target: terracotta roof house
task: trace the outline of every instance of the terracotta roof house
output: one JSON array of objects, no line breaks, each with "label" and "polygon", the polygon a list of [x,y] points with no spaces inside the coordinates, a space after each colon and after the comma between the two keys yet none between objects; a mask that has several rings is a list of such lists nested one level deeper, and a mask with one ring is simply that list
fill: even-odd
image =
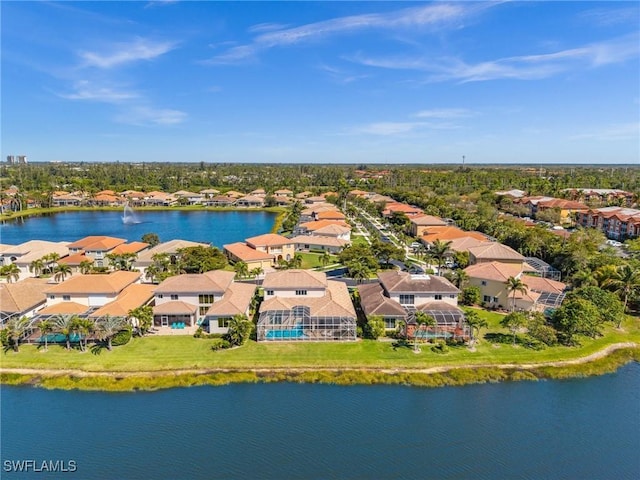
[{"label": "terracotta roof house", "polygon": [[469,266],[465,270],[469,278],[469,285],[479,287],[481,292],[483,304],[489,307],[511,309],[514,305],[513,293],[508,291],[507,282],[510,277],[519,278],[527,287],[527,293],[515,292],[515,308],[523,310],[543,310],[559,306],[564,297],[565,284],[550,279],[524,274],[535,269],[515,264],[495,262],[481,263]]},{"label": "terracotta roof house", "polygon": [[177,203],[177,199],[174,195],[163,192],[157,191],[153,191],[148,193],[144,201],[146,205],[153,206],[169,206],[173,205]]},{"label": "terracotta roof house", "polygon": [[[235,272],[216,270],[200,274],[192,274],[180,275],[168,278],[155,288],[154,325],[158,327],[170,327],[177,322],[180,326],[183,322],[186,328],[177,328],[184,333],[190,333],[189,328],[202,324],[210,333],[226,333],[228,320],[236,314],[248,314],[252,298],[256,287],[252,284],[238,284],[234,283]],[[168,313],[169,306],[175,313]],[[196,307],[195,310],[184,305]]]},{"label": "terracotta roof house", "polygon": [[75,254],[69,255],[60,259],[57,263],[66,264],[72,267],[72,272],[75,273],[80,272],[80,264],[83,262],[89,262],[92,266],[94,261],[91,257],[86,256],[84,253],[77,253]]},{"label": "terracotta roof house", "polygon": [[469,236],[464,236],[451,240],[451,244],[449,246],[450,250],[458,252],[469,251],[469,247],[470,248],[482,245],[490,241],[488,239],[480,240],[476,238]]},{"label": "terracotta roof house", "polygon": [[274,192],[274,196],[279,197],[292,197],[294,192],[288,189],[279,189]]},{"label": "terracotta roof house", "polygon": [[204,189],[199,192],[199,193],[205,196],[214,196],[219,194],[220,192],[219,190],[215,189]]},{"label": "terracotta roof house", "polygon": [[522,190],[516,189],[511,189],[513,190],[501,191],[497,191],[496,190],[495,195],[502,196],[506,196],[512,198],[512,199],[517,198],[521,198],[525,196],[526,192]]},{"label": "terracotta roof house", "polygon": [[121,244],[117,246],[112,250],[108,253],[115,254],[135,253],[137,254],[149,248],[149,244],[144,242],[133,241],[135,242]]},{"label": "terracotta roof house", "polygon": [[264,188],[259,188],[250,192],[249,195],[263,197],[265,197],[267,193],[266,192]]},{"label": "terracotta roof house", "polygon": [[623,240],[627,238],[635,238],[640,236],[640,210],[636,209],[619,207],[605,207],[603,208],[593,209],[578,214],[578,224],[587,228],[595,228],[601,231],[610,239]]},{"label": "terracotta roof house", "polygon": [[60,195],[54,195],[52,198],[52,206],[56,207],[67,206],[80,206],[83,200],[83,198],[79,196],[66,194]]},{"label": "terracotta roof house", "polygon": [[245,196],[245,194],[241,192],[232,190],[225,192],[224,195],[236,199]]},{"label": "terracotta roof house", "polygon": [[0,266],[14,264],[18,266],[20,270],[20,279],[30,277],[29,267],[32,262],[39,259],[48,254],[55,253],[62,257],[69,254],[69,242],[53,242],[41,240],[31,240],[18,245],[5,245],[0,253]]},{"label": "terracotta roof house", "polygon": [[356,197],[363,198],[367,197],[369,194],[369,192],[357,189],[356,189],[349,191],[348,195],[352,197]]},{"label": "terracotta roof house", "polygon": [[253,248],[242,242],[238,242],[231,244],[227,244],[223,246],[224,252],[233,263],[241,261],[246,262],[248,270],[252,270],[258,268],[263,270],[263,272],[271,269],[275,263],[275,255]]},{"label": "terracotta roof house", "polygon": [[295,198],[300,199],[305,199],[313,194],[309,191],[304,191],[295,195]]},{"label": "terracotta roof house", "polygon": [[427,245],[432,244],[437,240],[444,242],[464,237],[470,237],[482,241],[487,240],[486,236],[478,232],[469,231],[465,231],[454,226],[436,226],[432,227],[426,227],[422,237],[420,238],[421,242]]},{"label": "terracotta roof house", "polygon": [[105,256],[113,251],[116,247],[125,243],[125,239],[106,236],[89,236],[81,239],[68,245],[69,250],[71,254],[82,253],[94,260],[95,267],[104,267],[108,266],[109,262]]},{"label": "terracotta roof house", "polygon": [[204,204],[208,206],[230,206],[235,203],[235,199],[232,197],[224,195],[215,195],[203,201]]},{"label": "terracotta roof house", "polygon": [[321,196],[308,196],[304,198],[305,205],[306,204],[310,205],[317,204],[322,204],[326,203],[326,201],[325,197]]},{"label": "terracotta roof house", "polygon": [[326,220],[339,220],[344,221],[346,217],[343,213],[336,210],[327,210],[325,211],[319,211],[314,212],[313,218],[317,221]]},{"label": "terracotta roof house", "polygon": [[[469,329],[465,321],[464,314],[457,306],[459,290],[445,278],[431,275],[413,275],[406,272],[396,271],[387,271],[378,274],[379,283],[358,286],[363,311],[367,317],[374,315],[382,316],[387,330],[401,329],[403,335],[407,338],[412,338],[416,335],[426,338],[454,338],[465,339],[469,338]],[[436,321],[436,326],[428,329],[417,329],[415,318],[415,311],[422,311],[433,317]]]},{"label": "terracotta roof house", "polygon": [[257,325],[257,341],[356,341],[356,313],[345,283],[327,280],[325,273],[302,270],[284,270],[266,274],[263,284],[265,296],[260,308],[260,314]]},{"label": "terracotta roof house", "polygon": [[106,194],[96,194],[91,200],[91,204],[98,206],[120,206],[125,204],[125,200],[118,196],[113,194]]},{"label": "terracotta roof house", "polygon": [[391,217],[395,213],[404,213],[408,217],[415,217],[423,214],[424,213],[422,209],[418,207],[412,206],[404,203],[394,202],[392,203],[387,203],[382,213],[383,217]]},{"label": "terracotta roof house", "polygon": [[173,196],[178,199],[186,199],[189,205],[197,205],[201,204],[204,198],[204,194],[182,190],[173,193]]},{"label": "terracotta roof house", "polygon": [[325,236],[333,237],[349,242],[351,234],[351,226],[344,226],[337,224],[331,224],[323,227],[318,228],[310,232],[311,236]]},{"label": "terracotta roof house", "polygon": [[312,232],[330,225],[338,225],[343,227],[350,228],[349,224],[342,220],[321,220],[319,221],[315,221],[305,222],[300,224],[300,230],[305,231]]},{"label": "terracotta roof house", "polygon": [[300,235],[290,239],[292,243],[294,243],[297,251],[314,251],[335,253],[339,253],[345,246],[349,245],[349,242],[334,236],[308,235]]},{"label": "terracotta roof house", "polygon": [[149,304],[154,297],[153,292],[155,286],[148,284],[130,284],[119,293],[116,299],[93,311],[89,315],[89,317],[98,319],[107,315],[114,317],[120,317],[129,318],[129,311]]},{"label": "terracotta roof house", "polygon": [[45,291],[47,298],[47,307],[58,303],[71,301],[91,307],[100,307],[112,301],[128,286],[136,282],[140,279],[140,272],[117,271],[106,274],[76,275],[59,284],[48,287]]},{"label": "terracotta roof house", "polygon": [[251,194],[238,198],[235,203],[236,206],[245,207],[263,207],[265,203],[265,197]]},{"label": "terracotta roof house", "polygon": [[0,325],[4,326],[7,321],[12,318],[25,316],[30,319],[39,309],[45,306],[46,300],[46,296],[45,291],[49,286],[46,279],[32,278],[27,279],[12,283],[6,283],[0,284]]},{"label": "terracotta roof house", "polygon": [[276,262],[280,260],[284,260],[288,261],[292,259],[295,253],[295,246],[288,238],[281,235],[269,233],[253,237],[246,239],[246,243],[249,247],[274,255]]},{"label": "terracotta roof house", "polygon": [[504,263],[510,263],[522,266],[524,264],[525,260],[524,256],[511,248],[498,242],[488,242],[488,243],[468,248],[471,265],[472,264],[483,263],[496,261]]},{"label": "terracotta roof house", "polygon": [[447,223],[439,217],[434,216],[430,215],[418,215],[410,218],[410,222],[411,234],[416,237],[422,236],[427,227],[442,226],[447,226]]}]

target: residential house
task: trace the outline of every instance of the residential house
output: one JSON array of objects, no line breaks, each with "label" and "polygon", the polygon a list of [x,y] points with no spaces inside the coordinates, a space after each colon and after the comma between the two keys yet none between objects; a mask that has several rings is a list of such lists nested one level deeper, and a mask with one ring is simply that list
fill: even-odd
[{"label": "residential house", "polygon": [[471,231],[466,231],[454,226],[435,226],[433,227],[426,227],[420,240],[424,244],[428,246],[432,245],[435,241],[446,242],[465,237],[470,237],[480,241],[484,241],[488,239],[483,233]]},{"label": "residential house", "polygon": [[294,244],[297,251],[303,251],[328,252],[336,254],[340,252],[345,247],[349,245],[349,241],[344,240],[334,236],[306,235],[298,235],[300,236],[293,237],[289,240]]},{"label": "residential house", "polygon": [[510,247],[509,247],[498,242],[488,242],[477,246],[468,248],[469,254],[469,260],[471,265],[481,263],[498,262],[512,264],[522,267],[525,262],[525,257]]},{"label": "residential house", "polygon": [[250,192],[249,195],[254,196],[261,197],[265,198],[267,194],[264,188],[259,188]]},{"label": "residential house", "polygon": [[635,238],[640,236],[640,210],[628,208],[610,206],[596,209],[589,210],[578,215],[578,224],[583,227],[588,228],[595,228],[603,232],[608,238],[618,240],[624,240],[627,238]]},{"label": "residential house", "polygon": [[279,189],[274,192],[274,196],[277,197],[293,197],[293,191],[292,191],[288,189]]},{"label": "residential house", "polygon": [[295,247],[291,240],[281,235],[269,233],[253,237],[246,239],[246,244],[253,249],[274,255],[276,262],[283,260],[288,261],[292,259],[295,253]]},{"label": "residential house", "polygon": [[562,194],[570,199],[586,203],[591,206],[604,206],[613,203],[630,207],[632,206],[636,197],[632,192],[616,189],[573,188],[562,189]]},{"label": "residential house", "polygon": [[178,251],[185,248],[198,246],[207,247],[210,245],[206,243],[202,243],[179,239],[176,239],[161,243],[149,249],[144,250],[139,253],[138,256],[133,265],[139,271],[144,274],[147,267],[153,263],[153,257],[156,255],[166,254],[172,263],[175,263],[177,259]]},{"label": "residential house", "polygon": [[[479,287],[483,304],[490,308],[528,310],[537,310],[541,311],[559,306],[563,299],[566,286],[564,283],[546,278],[526,274],[526,272],[535,272],[533,268],[526,265],[503,263],[495,261],[491,262],[475,264],[468,267],[464,270],[469,277],[468,285]],[[526,292],[510,292],[508,288],[508,280],[511,277],[519,279],[526,285]]]},{"label": "residential house", "polygon": [[83,200],[82,196],[67,194],[61,194],[59,195],[54,195],[51,202],[53,207],[76,206],[80,206]]},{"label": "residential house", "polygon": [[439,226],[446,227],[447,223],[439,217],[434,216],[430,215],[418,215],[410,218],[410,224],[411,234],[415,237],[421,237],[426,230],[430,227],[435,227]]},{"label": "residential house", "polygon": [[383,217],[392,217],[394,213],[402,213],[410,218],[419,216],[425,214],[421,208],[403,203],[395,202],[387,203],[382,213]]},{"label": "residential house", "polygon": [[31,273],[29,269],[32,262],[40,259],[46,255],[55,253],[62,257],[69,255],[69,242],[53,242],[41,240],[31,240],[15,246],[5,245],[0,253],[0,266],[14,264],[20,268],[20,278],[23,279],[29,277]]},{"label": "residential house", "polygon": [[45,291],[47,298],[47,307],[62,302],[73,302],[90,307],[100,307],[114,300],[128,286],[139,281],[140,277],[140,272],[124,271],[116,271],[106,274],[90,274],[86,275],[82,274],[73,276],[61,283],[48,287]]},{"label": "residential house", "polygon": [[[299,223],[294,233],[305,235],[311,235],[316,234],[326,236],[334,236],[346,240],[350,240],[351,227],[347,222],[340,220],[323,220],[319,221],[314,221]],[[332,228],[334,227],[340,227],[338,228]]]},{"label": "residential house", "polygon": [[72,254],[84,253],[84,255],[92,259],[95,267],[107,267],[110,263],[105,256],[118,246],[127,243],[125,239],[106,236],[87,236],[68,245],[69,253]]},{"label": "residential house", "polygon": [[24,316],[30,319],[40,309],[44,307],[46,303],[46,297],[45,290],[48,288],[47,279],[33,278],[29,278],[13,283],[4,283],[0,284],[0,326],[4,326],[9,319],[16,318],[20,318]]},{"label": "residential house", "polygon": [[259,310],[260,314],[257,324],[257,341],[356,341],[356,313],[345,283],[327,280],[325,273],[303,270],[284,270],[266,274],[263,284],[264,298]]},{"label": "residential house", "polygon": [[265,196],[260,196],[254,195],[250,194],[252,195],[247,195],[237,199],[234,204],[239,207],[263,207],[265,203]]},{"label": "residential house", "polygon": [[148,193],[146,198],[144,201],[146,205],[151,206],[171,206],[177,204],[177,199],[174,195],[159,191],[153,191]]},{"label": "residential house", "polygon": [[336,209],[331,210],[327,209],[328,210],[318,211],[316,210],[313,215],[315,221],[327,220],[340,221],[345,221],[346,218],[344,214]]},{"label": "residential house", "polygon": [[241,261],[246,263],[249,271],[256,269],[260,269],[264,272],[271,270],[275,264],[276,256],[267,252],[253,248],[243,242],[236,242],[231,244],[227,244],[222,247],[224,252],[232,263],[240,262]]},{"label": "residential house", "polygon": [[177,198],[179,203],[185,203],[189,205],[198,205],[202,204],[203,200],[206,197],[202,194],[183,190],[179,190],[181,191],[174,192],[173,195],[176,199]]},{"label": "residential house", "polygon": [[184,324],[186,329],[203,324],[210,333],[226,333],[229,319],[237,314],[248,314],[256,286],[252,284],[238,284],[234,282],[235,272],[217,270],[200,274],[188,274],[169,277],[154,289],[155,302],[154,313],[154,326],[159,327],[171,327],[173,323]]},{"label": "residential house", "polygon": [[446,278],[432,275],[414,275],[407,272],[394,270],[378,273],[379,282],[359,286],[358,288],[362,309],[366,316],[378,315],[383,318],[387,330],[401,329],[403,334],[407,338],[413,338],[416,334],[417,324],[415,320],[415,311],[421,311],[436,319],[436,326],[430,329],[420,331],[419,335],[428,338],[454,338],[465,339],[469,337],[469,330],[464,318],[464,314],[458,307],[458,296],[460,291],[450,282]]}]

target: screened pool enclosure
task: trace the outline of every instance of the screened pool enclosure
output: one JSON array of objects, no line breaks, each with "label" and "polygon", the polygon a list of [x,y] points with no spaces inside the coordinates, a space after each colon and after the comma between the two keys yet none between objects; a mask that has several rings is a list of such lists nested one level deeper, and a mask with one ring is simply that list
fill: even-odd
[{"label": "screened pool enclosure", "polygon": [[310,308],[306,306],[299,306],[289,310],[270,310],[262,312],[257,323],[257,341],[356,341],[356,319],[352,317],[333,316],[315,317],[310,316]]}]

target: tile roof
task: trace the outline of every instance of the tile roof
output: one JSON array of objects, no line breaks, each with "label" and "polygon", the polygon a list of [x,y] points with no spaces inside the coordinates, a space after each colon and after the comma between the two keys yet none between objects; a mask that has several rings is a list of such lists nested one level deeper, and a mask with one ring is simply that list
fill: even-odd
[{"label": "tile roof", "polygon": [[334,211],[328,210],[326,211],[316,212],[315,216],[317,220],[335,219],[340,220],[341,220],[345,219],[345,215],[342,213],[336,210]]},{"label": "tile roof", "polygon": [[421,293],[459,293],[459,290],[449,281],[446,278],[433,275],[413,275],[407,272],[403,272],[396,270],[392,270],[378,273],[378,278],[386,291],[396,293],[408,293],[412,292]]},{"label": "tile roof", "polygon": [[434,226],[428,228],[421,238],[422,241],[428,243],[432,243],[437,240],[444,241],[455,240],[453,239],[464,237],[471,237],[480,240],[486,240],[486,236],[478,232],[466,231],[453,226]]},{"label": "tile roof", "polygon": [[113,295],[117,294],[130,284],[136,282],[141,276],[141,272],[125,271],[117,271],[106,274],[101,274],[75,275],[61,283],[50,287],[44,292],[50,294],[104,294]]},{"label": "tile roof", "polygon": [[153,315],[169,315],[188,314],[192,314],[196,313],[198,309],[198,305],[193,305],[182,301],[169,301],[153,307]]},{"label": "tile roof", "polygon": [[45,255],[51,253],[57,253],[62,257],[69,254],[68,242],[54,242],[39,240],[30,240],[14,247],[6,248],[2,253],[5,257],[14,254],[19,255],[15,263],[21,265],[29,264],[33,261],[41,258]]},{"label": "tile roof", "polygon": [[65,301],[46,307],[38,311],[38,315],[66,315],[81,314],[86,312],[91,307],[75,302],[68,301]]},{"label": "tile roof", "polygon": [[519,260],[524,262],[525,258],[519,253],[510,247],[509,247],[498,242],[489,242],[489,243],[469,248],[470,254],[477,259],[515,260]]},{"label": "tile roof", "polygon": [[305,244],[323,246],[340,248],[346,246],[349,242],[345,240],[332,236],[310,235],[300,235],[290,239],[291,242],[297,245],[301,245]]},{"label": "tile roof", "polygon": [[90,317],[99,317],[107,315],[124,317],[128,316],[128,312],[133,309],[140,307],[148,303],[153,297],[153,290],[156,286],[149,284],[131,284],[120,293],[115,300],[106,304],[92,313]]},{"label": "tile roof", "polygon": [[88,261],[89,263],[93,263],[94,261],[92,258],[87,256],[83,253],[77,253],[75,254],[69,255],[60,259],[59,259],[57,263],[62,263],[67,264],[72,266],[76,266],[80,264],[80,263],[84,261]]},{"label": "tile roof", "polygon": [[292,243],[288,238],[277,234],[269,233],[246,239],[246,243],[250,246],[255,248],[261,246],[272,246],[287,245]]},{"label": "tile roof", "polygon": [[205,315],[210,316],[233,316],[239,314],[245,314],[249,307],[256,290],[256,285],[244,283],[232,283],[227,290],[221,300],[214,302]]},{"label": "tile roof", "polygon": [[114,254],[133,253],[137,253],[142,251],[149,247],[149,243],[135,241],[130,243],[121,244],[115,247],[110,253]]},{"label": "tile roof", "polygon": [[276,257],[272,254],[261,251],[255,249],[250,247],[242,242],[236,242],[236,243],[224,245],[223,248],[234,256],[242,261],[272,260]]},{"label": "tile roof", "polygon": [[490,241],[488,239],[480,240],[476,238],[469,236],[464,236],[452,240],[449,249],[455,251],[468,251],[469,248],[477,246]]},{"label": "tile roof", "polygon": [[0,311],[4,314],[14,314],[21,313],[36,307],[46,301],[47,279],[28,278],[15,283],[0,283]]},{"label": "tile roof", "polygon": [[520,278],[527,286],[530,290],[535,291],[541,292],[562,293],[566,288],[566,284],[561,282],[546,278],[530,275],[524,275]]},{"label": "tile roof", "polygon": [[398,316],[402,317],[406,316],[406,311],[399,303],[384,295],[383,286],[379,283],[372,283],[358,286],[358,290],[362,307],[366,315]]},{"label": "tile roof", "polygon": [[154,288],[154,294],[162,293],[166,294],[173,293],[217,293],[222,295],[232,283],[235,276],[235,272],[220,270],[213,270],[215,271],[206,272],[202,274],[185,274],[173,276],[166,279]]},{"label": "tile roof", "polygon": [[327,279],[325,273],[299,269],[291,269],[266,273],[263,283],[263,288],[289,288],[302,289],[306,288],[315,289],[327,287]]},{"label": "tile roof", "polygon": [[299,225],[309,231],[314,231],[326,227],[330,225],[336,225],[349,228],[350,229],[349,225],[345,221],[339,220],[319,220],[315,221],[306,222]]},{"label": "tile roof", "polygon": [[105,236],[87,236],[68,245],[68,248],[73,249],[82,249],[86,251],[95,250],[110,250],[121,244],[126,242],[126,240],[120,238]]},{"label": "tile roof", "polygon": [[326,294],[322,297],[273,297],[263,302],[260,308],[260,312],[279,310],[290,310],[296,306],[307,306],[310,310],[310,316],[315,317],[345,317],[356,318],[356,313],[347,288],[345,283],[334,281],[327,281],[327,287]]},{"label": "tile roof", "polygon": [[352,231],[351,227],[344,226],[335,224],[331,224],[314,230],[312,235],[323,235],[336,236],[346,234]]},{"label": "tile roof", "polygon": [[207,247],[210,245],[206,243],[201,243],[178,239],[174,239],[157,245],[140,253],[135,263],[136,266],[144,266],[152,263],[152,257],[156,254],[160,254],[165,253],[170,254],[176,254],[179,249],[190,247],[201,246]]},{"label": "tile roof", "polygon": [[506,282],[509,277],[517,278],[522,274],[523,270],[521,265],[503,263],[496,261],[491,261],[493,262],[481,263],[469,266],[463,270],[469,275],[470,278],[477,278],[502,282]]},{"label": "tile roof", "polygon": [[410,222],[418,226],[446,226],[447,224],[442,218],[430,215],[422,215],[416,216],[410,219]]}]

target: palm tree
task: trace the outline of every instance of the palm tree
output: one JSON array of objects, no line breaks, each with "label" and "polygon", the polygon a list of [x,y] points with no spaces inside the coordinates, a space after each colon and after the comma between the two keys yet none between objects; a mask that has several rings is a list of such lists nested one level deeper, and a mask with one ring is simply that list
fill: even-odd
[{"label": "palm tree", "polygon": [[599,268],[593,272],[593,277],[595,280],[598,287],[605,288],[605,284],[610,283],[610,280],[614,279],[618,277],[618,267],[614,265],[604,265]]},{"label": "palm tree", "polygon": [[594,272],[590,270],[580,270],[574,274],[571,278],[571,283],[573,287],[578,288],[588,286],[597,286],[598,282],[594,275]]},{"label": "palm tree", "polygon": [[469,274],[468,276],[467,272],[462,269],[458,269],[453,272],[453,282],[456,286],[458,289],[462,289],[469,279]]},{"label": "palm tree", "polygon": [[53,264],[57,262],[60,258],[59,254],[55,252],[53,252],[43,256],[42,258],[45,262],[48,273],[53,273],[54,269],[54,265]]},{"label": "palm tree", "polygon": [[331,255],[328,251],[324,251],[320,257],[319,260],[322,266],[325,267],[330,263],[331,259]]},{"label": "palm tree", "polygon": [[123,317],[118,317],[107,315],[100,318],[96,323],[96,334],[100,340],[106,341],[108,351],[112,351],[112,337],[127,326]]},{"label": "palm tree", "polygon": [[[95,323],[91,320],[87,318],[76,317],[73,329],[78,335],[79,339],[79,343],[81,351],[86,351],[87,337],[94,331],[95,327]],[[82,342],[84,337],[84,343]]]},{"label": "palm tree", "polygon": [[237,261],[234,266],[234,269],[238,278],[244,278],[248,276],[248,266],[246,262],[242,261]]},{"label": "palm tree", "polygon": [[248,340],[253,329],[253,323],[244,315],[236,315],[229,320],[226,337],[231,344],[239,346],[244,344]]},{"label": "palm tree", "polygon": [[475,345],[476,340],[480,335],[480,329],[488,326],[487,320],[480,317],[476,311],[469,309],[464,309],[466,322],[469,326],[471,330],[471,344],[470,346],[472,349]]},{"label": "palm tree", "polygon": [[523,295],[527,293],[528,289],[526,285],[520,278],[510,277],[507,280],[507,288],[508,292],[512,293],[512,306],[511,311],[515,311],[515,298],[517,293],[522,293]]},{"label": "palm tree", "polygon": [[44,338],[45,347],[45,351],[49,350],[48,349],[48,335],[52,333],[54,329],[54,325],[51,320],[47,319],[48,320],[43,320],[39,323],[38,327],[39,327],[41,333],[41,337]]},{"label": "palm tree", "polygon": [[86,274],[90,273],[93,267],[92,261],[86,260],[84,260],[80,262],[79,267],[81,274]]},{"label": "palm tree", "polygon": [[450,249],[451,241],[444,242],[436,239],[433,243],[429,252],[430,256],[437,262],[438,268],[438,275],[442,277],[442,266],[447,258],[451,253]]},{"label": "palm tree", "polygon": [[19,280],[21,271],[19,267],[15,264],[12,263],[2,267],[0,271],[0,275],[5,276],[8,283],[16,282]]},{"label": "palm tree", "polygon": [[419,335],[418,336],[418,332],[424,328],[426,334],[426,328],[432,326],[430,327],[435,327],[437,324],[436,320],[431,316],[422,311],[416,311],[414,316],[416,324],[416,328],[414,332],[414,351],[418,352],[417,340]]},{"label": "palm tree", "polygon": [[66,349],[70,350],[71,335],[74,331],[74,328],[77,317],[77,315],[67,314],[57,314],[53,319],[53,330],[58,333],[64,335],[66,340]]},{"label": "palm tree", "polygon": [[369,279],[371,273],[371,269],[365,264],[357,261],[352,261],[346,265],[348,270],[349,276],[358,282]]},{"label": "palm tree", "polygon": [[65,263],[60,263],[56,266],[55,271],[54,279],[57,283],[58,282],[64,281],[66,277],[72,274],[72,269],[70,265]]},{"label": "palm tree", "polygon": [[253,268],[249,273],[251,277],[256,278],[260,276],[264,271],[262,267],[255,267],[257,268]]},{"label": "palm tree", "polygon": [[16,317],[8,321],[5,327],[7,331],[7,337],[15,352],[19,352],[19,344],[30,322],[30,320],[25,316],[21,317]]},{"label": "palm tree", "polygon": [[295,253],[293,258],[290,261],[291,268],[298,269],[302,267],[303,259],[302,255],[299,253]]},{"label": "palm tree", "polygon": [[640,269],[633,269],[629,264],[618,267],[615,277],[606,280],[603,286],[613,291],[619,295],[623,301],[625,312],[626,310],[629,298],[640,292]]},{"label": "palm tree", "polygon": [[134,328],[138,328],[137,329],[140,335],[143,335],[149,331],[152,325],[153,321],[153,308],[147,305],[133,309],[128,312],[129,320]]},{"label": "palm tree", "polygon": [[29,271],[33,273],[35,277],[39,277],[43,271],[45,267],[45,264],[42,258],[34,260],[30,263],[29,267]]}]

